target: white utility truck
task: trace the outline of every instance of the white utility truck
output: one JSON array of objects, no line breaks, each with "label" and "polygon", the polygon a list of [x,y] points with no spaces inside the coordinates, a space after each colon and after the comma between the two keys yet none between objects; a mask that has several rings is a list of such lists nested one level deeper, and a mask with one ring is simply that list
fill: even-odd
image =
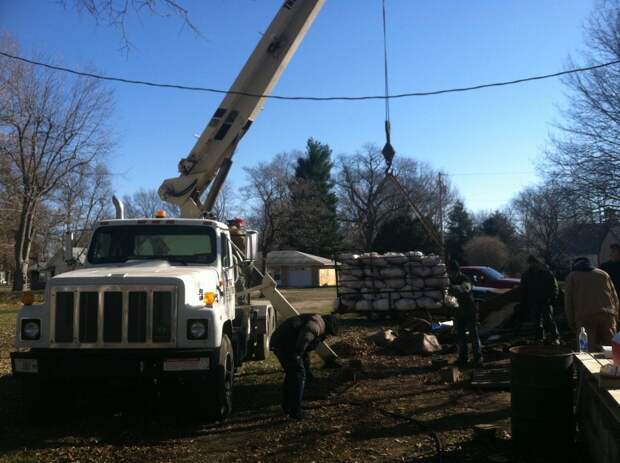
[{"label": "white utility truck", "polygon": [[[281,295],[268,275],[262,276],[253,264],[257,251],[257,233],[244,228],[240,220],[224,223],[210,219],[210,212],[231,166],[235,147],[255,118],[321,7],[324,0],[286,0],[187,158],[179,162],[179,176],[164,181],[159,191],[162,199],[178,206],[181,218],[168,218],[163,213],[151,218],[125,218],[122,203],[115,198],[116,219],[100,221],[94,228],[85,264],[82,268],[55,276],[47,284],[44,303],[36,305],[26,299],[17,319],[16,352],[11,354],[13,373],[22,379],[27,404],[55,401],[52,395],[69,382],[120,380],[128,379],[179,384],[195,395],[200,411],[219,419],[231,413],[234,370],[245,360],[263,360],[268,352],[270,337],[276,325],[276,312],[282,319],[297,313]],[[249,294],[258,288],[272,304],[252,305]],[[336,355],[323,343],[318,353],[327,360]],[[71,260],[73,243],[69,235],[64,246],[66,258]],[[210,186],[205,202],[200,200]]]}]

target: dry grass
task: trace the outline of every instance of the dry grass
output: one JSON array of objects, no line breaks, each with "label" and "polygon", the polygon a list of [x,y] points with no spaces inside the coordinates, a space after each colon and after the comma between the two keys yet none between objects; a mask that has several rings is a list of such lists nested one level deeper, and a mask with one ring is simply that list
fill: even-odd
[{"label": "dry grass", "polygon": [[[443,383],[427,357],[393,355],[368,344],[365,338],[378,329],[394,326],[352,318],[345,318],[343,335],[332,343],[345,360],[356,359],[362,362],[364,368],[353,375],[349,369],[321,369],[316,358],[316,380],[307,387],[305,404],[308,418],[301,422],[288,420],[282,414],[279,404],[282,373],[273,357],[264,362],[246,364],[239,370],[235,391],[235,414],[225,423],[210,423],[193,420],[177,413],[181,409],[191,406],[181,390],[163,398],[150,396],[142,389],[91,396],[83,389],[71,416],[54,418],[49,426],[28,422],[20,412],[18,384],[9,376],[8,353],[11,348],[17,307],[4,305],[0,310],[0,439],[1,461],[12,462],[43,461],[118,462],[181,462],[314,461],[331,462],[402,461],[435,462],[434,445],[426,430],[412,422],[387,416],[381,410],[393,411],[417,418],[439,433],[445,447],[445,462],[483,462],[490,455],[507,453],[508,441],[502,437],[496,442],[477,442],[472,437],[472,426],[478,423],[495,423],[507,429],[509,409],[508,392],[484,392]],[[292,290],[284,292],[302,311],[319,312],[329,311],[335,295],[334,289]]]}]

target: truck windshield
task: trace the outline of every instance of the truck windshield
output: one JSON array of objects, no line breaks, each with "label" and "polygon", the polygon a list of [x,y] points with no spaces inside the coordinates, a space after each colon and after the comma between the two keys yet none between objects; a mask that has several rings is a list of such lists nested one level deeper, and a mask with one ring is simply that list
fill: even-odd
[{"label": "truck windshield", "polygon": [[114,263],[120,263],[136,259],[164,259],[172,262],[209,264],[216,260],[216,245],[215,232],[211,227],[201,226],[167,225],[118,225],[98,228],[94,233],[88,253],[88,261],[93,264]]}]

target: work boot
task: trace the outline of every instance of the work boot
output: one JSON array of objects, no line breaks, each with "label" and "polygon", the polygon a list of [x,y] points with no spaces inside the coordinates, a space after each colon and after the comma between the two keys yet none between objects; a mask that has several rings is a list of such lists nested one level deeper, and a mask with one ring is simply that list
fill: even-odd
[{"label": "work boot", "polygon": [[297,420],[303,420],[304,416],[303,412],[300,408],[300,410],[296,410],[294,411],[292,410],[288,413],[290,418]]},{"label": "work boot", "polygon": [[482,368],[484,367],[484,363],[482,358],[479,358],[474,360],[473,365],[474,368]]}]

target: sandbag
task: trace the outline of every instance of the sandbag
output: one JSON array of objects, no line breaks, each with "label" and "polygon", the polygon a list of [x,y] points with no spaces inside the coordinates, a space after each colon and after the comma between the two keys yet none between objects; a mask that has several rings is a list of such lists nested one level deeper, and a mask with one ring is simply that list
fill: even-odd
[{"label": "sandbag", "polygon": [[432,278],[426,278],[425,281],[425,286],[429,288],[447,288],[449,285],[449,278],[447,277],[434,277]]},{"label": "sandbag", "polygon": [[379,272],[381,277],[386,278],[384,279],[395,278],[400,278],[404,277],[405,273],[405,272],[404,268],[398,267],[385,267],[387,268],[382,268]]},{"label": "sandbag", "polygon": [[386,279],[385,282],[388,287],[394,289],[400,289],[405,286],[406,282],[404,279]]},{"label": "sandbag", "polygon": [[369,277],[375,279],[382,279],[382,276],[379,268],[369,267],[363,267],[363,272],[364,276]]},{"label": "sandbag", "polygon": [[379,254],[375,252],[365,253],[361,255],[358,259],[360,261],[365,265],[370,266],[379,267],[383,267],[387,265],[387,263],[383,257]]},{"label": "sandbag", "polygon": [[444,296],[443,292],[440,290],[425,290],[424,293],[425,296],[431,298],[435,300],[443,300],[443,296]]},{"label": "sandbag", "polygon": [[404,255],[406,254],[400,253],[393,253],[389,252],[385,254],[384,253],[383,257],[388,264],[391,265],[400,265],[405,263],[409,260],[407,256]]},{"label": "sandbag", "polygon": [[361,300],[356,302],[355,309],[359,311],[368,311],[372,310],[373,305],[373,301]]},{"label": "sandbag", "polygon": [[[339,255],[343,263],[338,267],[339,294],[347,293],[348,300],[356,300],[355,304],[348,301],[347,306],[355,305],[355,311],[358,303],[364,300],[365,304],[359,304],[360,310],[413,310],[417,308],[432,309],[437,308],[443,303],[445,290],[449,285],[445,266],[437,255],[425,255],[418,251],[411,251],[405,253],[389,252],[382,255],[375,252],[370,252],[358,255],[353,253],[343,253]],[[397,307],[398,300],[403,300]]]},{"label": "sandbag", "polygon": [[441,259],[439,256],[435,255],[428,255],[423,257],[422,262],[425,266],[429,266],[430,267],[435,266],[441,263]]},{"label": "sandbag", "polygon": [[446,275],[447,270],[445,264],[442,263],[431,267],[431,274],[434,276],[442,276]]},{"label": "sandbag", "polygon": [[424,296],[419,299],[415,300],[419,308],[431,310],[434,309],[438,309],[442,307],[442,301],[438,301],[434,299]]},{"label": "sandbag", "polygon": [[425,284],[425,280],[423,278],[411,277],[407,280],[408,282],[410,287],[414,290],[418,290],[424,288]]},{"label": "sandbag", "polygon": [[388,299],[375,299],[372,304],[374,310],[381,311],[386,311],[390,309],[390,300]]},{"label": "sandbag", "polygon": [[338,260],[343,263],[349,265],[356,265],[358,260],[359,256],[358,254],[350,253],[343,253],[338,255]]},{"label": "sandbag", "polygon": [[375,344],[380,347],[387,347],[395,341],[397,337],[395,333],[390,329],[386,330],[380,330],[373,334],[367,338],[370,343]]},{"label": "sandbag", "polygon": [[364,287],[366,281],[352,277],[348,279],[340,281],[340,285],[344,288],[357,289]]},{"label": "sandbag", "polygon": [[416,306],[416,301],[412,299],[400,299],[395,302],[395,306],[396,310],[412,310],[416,309],[417,305]]},{"label": "sandbag", "polygon": [[364,285],[366,288],[373,289],[382,289],[386,287],[386,283],[382,280],[378,279],[366,278],[364,280]]},{"label": "sandbag", "polygon": [[419,251],[410,251],[406,253],[405,254],[410,262],[421,262],[424,257],[423,253]]},{"label": "sandbag", "polygon": [[392,342],[391,347],[401,354],[421,354],[423,355],[441,351],[442,347],[437,339],[434,335],[418,332],[411,332],[407,330],[402,330],[398,335],[395,341]]}]

